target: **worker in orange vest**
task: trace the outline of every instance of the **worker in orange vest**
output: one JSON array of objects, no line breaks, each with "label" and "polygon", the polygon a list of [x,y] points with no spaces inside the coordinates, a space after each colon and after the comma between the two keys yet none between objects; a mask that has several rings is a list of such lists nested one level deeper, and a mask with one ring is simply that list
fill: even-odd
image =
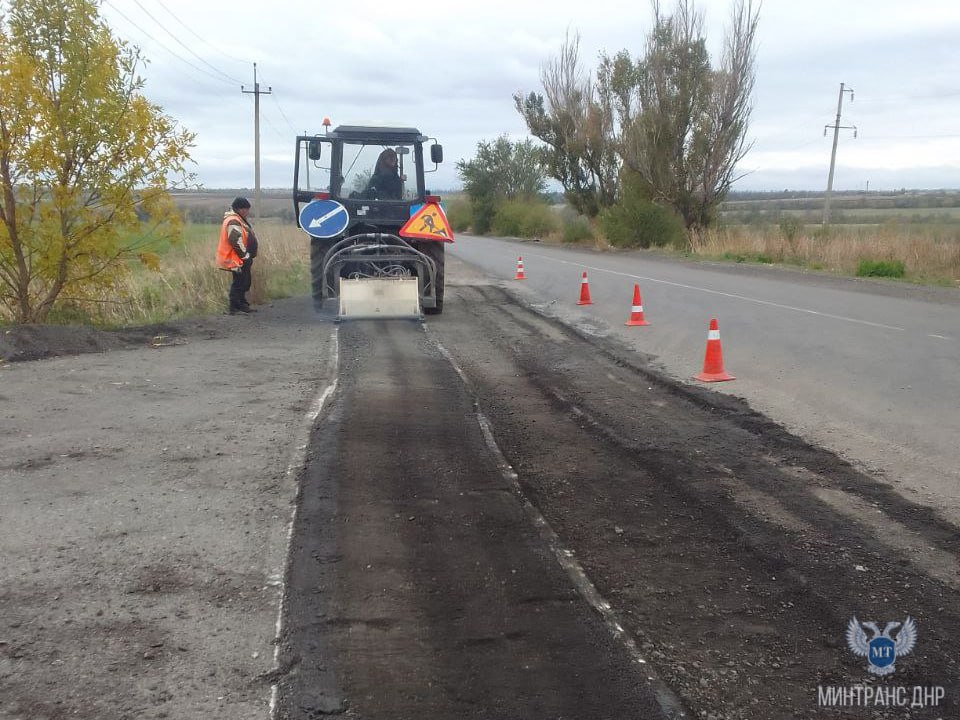
[{"label": "worker in orange vest", "polygon": [[238,197],[233,200],[230,210],[224,213],[217,252],[217,267],[232,272],[232,280],[229,292],[229,305],[228,310],[229,314],[257,312],[249,306],[245,296],[251,285],[251,272],[253,260],[257,254],[258,242],[248,218],[251,205],[245,197]]}]

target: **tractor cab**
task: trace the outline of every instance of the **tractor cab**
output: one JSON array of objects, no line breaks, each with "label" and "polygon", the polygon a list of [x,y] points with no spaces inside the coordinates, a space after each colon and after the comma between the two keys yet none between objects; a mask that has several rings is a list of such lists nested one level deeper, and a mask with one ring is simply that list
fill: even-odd
[{"label": "tractor cab", "polygon": [[[375,308],[344,307],[344,281],[384,279],[407,281],[390,286],[403,295],[403,317],[408,314],[410,290],[416,280],[417,307],[430,314],[442,312],[444,243],[454,240],[437,198],[426,189],[426,178],[443,160],[443,147],[414,128],[354,126],[340,126],[321,135],[298,135],[295,159],[293,202],[298,226],[310,235],[313,296],[318,309],[325,298],[339,296],[342,317],[372,314],[383,317],[392,315],[382,302]],[[387,286],[383,284],[374,290],[379,298]],[[348,288],[348,295],[354,295],[355,288]]]}]

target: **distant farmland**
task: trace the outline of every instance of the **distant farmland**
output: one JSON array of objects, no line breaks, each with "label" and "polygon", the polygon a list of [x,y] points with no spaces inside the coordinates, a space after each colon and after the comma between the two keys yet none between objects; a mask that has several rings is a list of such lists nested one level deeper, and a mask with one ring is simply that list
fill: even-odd
[{"label": "distant farmland", "polygon": [[[192,223],[219,223],[234,198],[238,196],[247,197],[253,204],[255,194],[254,190],[247,188],[228,189],[175,191],[171,194],[184,219]],[[277,218],[293,224],[295,222],[291,190],[283,189],[263,189],[261,193],[261,218]]]},{"label": "distant farmland", "polygon": [[[832,225],[881,225],[893,222],[900,224],[943,225],[960,224],[960,190],[905,191],[893,193],[874,193],[855,192],[833,193],[831,200],[830,220]],[[778,193],[732,193],[720,208],[720,218],[726,225],[776,225],[787,219],[805,225],[821,224],[823,215],[824,198],[823,193],[782,192]]]}]

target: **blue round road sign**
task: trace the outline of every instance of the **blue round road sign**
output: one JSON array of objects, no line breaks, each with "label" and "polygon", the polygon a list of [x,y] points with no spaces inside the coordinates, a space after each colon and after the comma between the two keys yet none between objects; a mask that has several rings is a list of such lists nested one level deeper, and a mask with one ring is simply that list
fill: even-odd
[{"label": "blue round road sign", "polygon": [[349,222],[349,213],[343,205],[333,200],[314,200],[302,207],[299,216],[300,227],[311,236],[319,238],[329,238],[337,236],[345,230]]}]

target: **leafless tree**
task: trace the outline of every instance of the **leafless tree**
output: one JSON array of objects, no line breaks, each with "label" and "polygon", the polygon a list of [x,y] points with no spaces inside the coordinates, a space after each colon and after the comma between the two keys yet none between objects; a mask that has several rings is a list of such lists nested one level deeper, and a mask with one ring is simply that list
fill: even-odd
[{"label": "leafless tree", "polygon": [[540,71],[544,94],[532,92],[525,96],[519,93],[514,96],[516,108],[523,117],[531,133],[547,145],[547,167],[550,175],[563,185],[568,199],[579,212],[592,216],[615,201],[620,163],[616,144],[612,98],[602,83],[598,84],[581,68],[579,56],[579,34],[571,38],[568,33],[558,56],[549,60]]},{"label": "leafless tree", "polygon": [[702,15],[691,0],[679,0],[672,15],[666,15],[654,0],[654,28],[648,36],[643,58],[634,63],[625,52],[604,60],[601,66],[609,76],[618,120],[621,127],[620,148],[625,165],[643,179],[650,200],[673,207],[695,238],[712,220],[716,209],[735,180],[736,167],[750,148],[746,135],[752,108],[751,100],[755,77],[756,35],[760,9],[750,0],[736,0],[719,69],[712,69],[706,47]]}]

